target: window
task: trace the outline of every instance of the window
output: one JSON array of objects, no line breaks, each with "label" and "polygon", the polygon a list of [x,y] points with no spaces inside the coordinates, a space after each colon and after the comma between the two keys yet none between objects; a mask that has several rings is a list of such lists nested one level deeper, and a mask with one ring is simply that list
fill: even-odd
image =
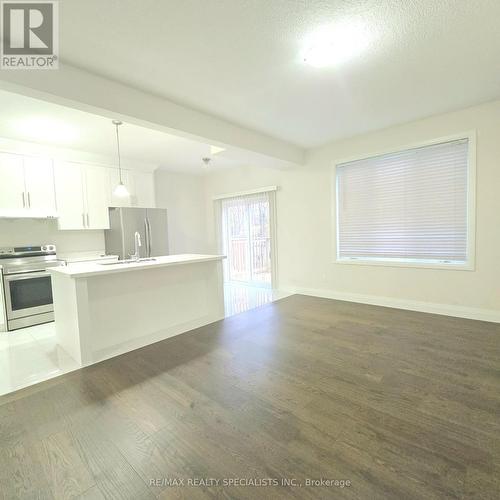
[{"label": "window", "polygon": [[437,265],[447,267],[470,267],[472,257],[471,231],[472,211],[472,187],[469,157],[470,138],[439,143],[339,164],[336,169],[337,231],[337,261],[419,265]]}]

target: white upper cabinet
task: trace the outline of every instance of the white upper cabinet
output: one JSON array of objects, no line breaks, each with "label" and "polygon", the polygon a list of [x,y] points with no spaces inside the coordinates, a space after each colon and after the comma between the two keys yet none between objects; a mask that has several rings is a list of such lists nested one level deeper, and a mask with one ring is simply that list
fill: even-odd
[{"label": "white upper cabinet", "polygon": [[4,153],[0,153],[0,210],[4,211],[15,210],[23,210],[26,206],[26,199],[23,164],[22,156]]},{"label": "white upper cabinet", "polygon": [[84,197],[83,178],[80,164],[69,162],[57,162],[54,167],[56,196],[57,206],[59,216],[58,221],[58,225],[59,229],[70,230],[76,230],[85,229],[85,216]]},{"label": "white upper cabinet", "polygon": [[29,209],[34,210],[51,215],[55,215],[56,209],[54,182],[54,176],[52,160],[41,158],[32,158],[24,157],[24,165],[26,192],[26,201]]},{"label": "white upper cabinet", "polygon": [[60,162],[55,165],[55,180],[57,205],[59,214],[58,225],[59,229],[66,230],[93,229],[109,229],[108,211],[109,201],[109,192],[108,188],[109,174],[107,169],[90,165],[67,162]]},{"label": "white upper cabinet", "polygon": [[84,167],[86,202],[86,221],[88,229],[109,229],[109,221],[108,208],[110,205],[110,201],[108,185],[109,179],[108,169],[88,165]]},{"label": "white upper cabinet", "polygon": [[154,173],[122,169],[122,179],[130,195],[124,198],[115,196],[113,192],[119,181],[119,172],[117,168],[100,166],[78,162],[53,160],[46,158],[0,152],[0,216],[9,217],[58,217],[58,228],[64,230],[109,229],[108,207],[138,207],[142,208],[155,207]]},{"label": "white upper cabinet", "polygon": [[9,214],[13,216],[27,217],[31,216],[38,217],[56,216],[56,211],[53,165],[50,159],[34,157],[26,157],[19,155],[4,153],[0,153],[0,208],[4,214]]},{"label": "white upper cabinet", "polygon": [[148,208],[155,208],[155,199],[154,178],[152,173],[137,171],[132,171],[128,174],[133,176],[131,184],[132,186],[131,205],[135,207]]}]

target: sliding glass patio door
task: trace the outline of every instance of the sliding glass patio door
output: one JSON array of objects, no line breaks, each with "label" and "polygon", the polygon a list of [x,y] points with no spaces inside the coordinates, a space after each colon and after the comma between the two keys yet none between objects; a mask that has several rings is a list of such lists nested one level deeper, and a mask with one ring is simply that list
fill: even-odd
[{"label": "sliding glass patio door", "polygon": [[274,251],[272,238],[274,222],[274,192],[263,192],[255,194],[222,199],[220,208],[221,220],[220,226],[222,249],[227,258],[224,264],[225,282],[240,283],[256,286],[272,287],[273,255]]}]

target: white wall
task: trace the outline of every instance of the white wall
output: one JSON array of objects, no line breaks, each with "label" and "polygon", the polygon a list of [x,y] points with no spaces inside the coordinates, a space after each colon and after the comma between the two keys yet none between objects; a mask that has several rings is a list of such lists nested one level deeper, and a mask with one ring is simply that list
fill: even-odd
[{"label": "white wall", "polygon": [[[279,286],[284,289],[344,299],[500,321],[500,100],[491,103],[410,123],[338,142],[310,151],[305,167],[283,171],[254,168],[214,171],[205,177],[207,222],[209,230],[209,247],[215,251],[212,196],[272,185],[280,186],[277,196],[278,268]],[[338,264],[334,263],[332,207],[334,203],[332,188],[332,165],[338,160],[397,148],[471,130],[477,130],[477,184],[476,267],[474,271],[465,271]]]},{"label": "white wall", "polygon": [[55,244],[59,253],[93,251],[100,252],[104,250],[104,233],[102,230],[88,231],[59,231],[57,228],[57,221],[46,219],[4,219],[0,218],[0,247],[19,246],[34,244]]},{"label": "white wall", "polygon": [[207,249],[207,231],[205,215],[205,200],[203,180],[203,176],[199,175],[182,174],[157,170],[155,176],[156,204],[158,208],[166,208],[168,212],[169,249],[171,254],[190,253],[205,253]]}]

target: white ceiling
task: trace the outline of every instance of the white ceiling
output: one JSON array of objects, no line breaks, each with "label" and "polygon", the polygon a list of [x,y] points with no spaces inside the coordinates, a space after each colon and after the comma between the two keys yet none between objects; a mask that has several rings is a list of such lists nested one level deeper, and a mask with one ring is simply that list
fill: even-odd
[{"label": "white ceiling", "polygon": [[[494,99],[500,96],[500,28],[500,1],[496,0],[180,0],[65,0],[61,5],[61,56],[63,61],[194,108],[304,147],[311,147],[335,139]],[[304,64],[301,57],[305,39],[317,29],[327,24],[352,23],[364,24],[371,41],[366,51],[341,65],[325,68],[315,68]]]},{"label": "white ceiling", "polygon": [[[21,141],[33,142],[46,146],[65,148],[103,156],[112,161],[116,160],[116,140],[115,129],[112,123],[112,116],[104,117],[12,93],[0,91],[0,137]],[[274,168],[286,167],[285,162],[251,152],[229,147],[224,151],[211,156],[211,145],[131,124],[125,122],[120,128],[120,143],[122,156],[128,165],[163,169],[188,173],[203,173],[202,157],[212,157],[211,169],[224,168],[251,165]]]}]

